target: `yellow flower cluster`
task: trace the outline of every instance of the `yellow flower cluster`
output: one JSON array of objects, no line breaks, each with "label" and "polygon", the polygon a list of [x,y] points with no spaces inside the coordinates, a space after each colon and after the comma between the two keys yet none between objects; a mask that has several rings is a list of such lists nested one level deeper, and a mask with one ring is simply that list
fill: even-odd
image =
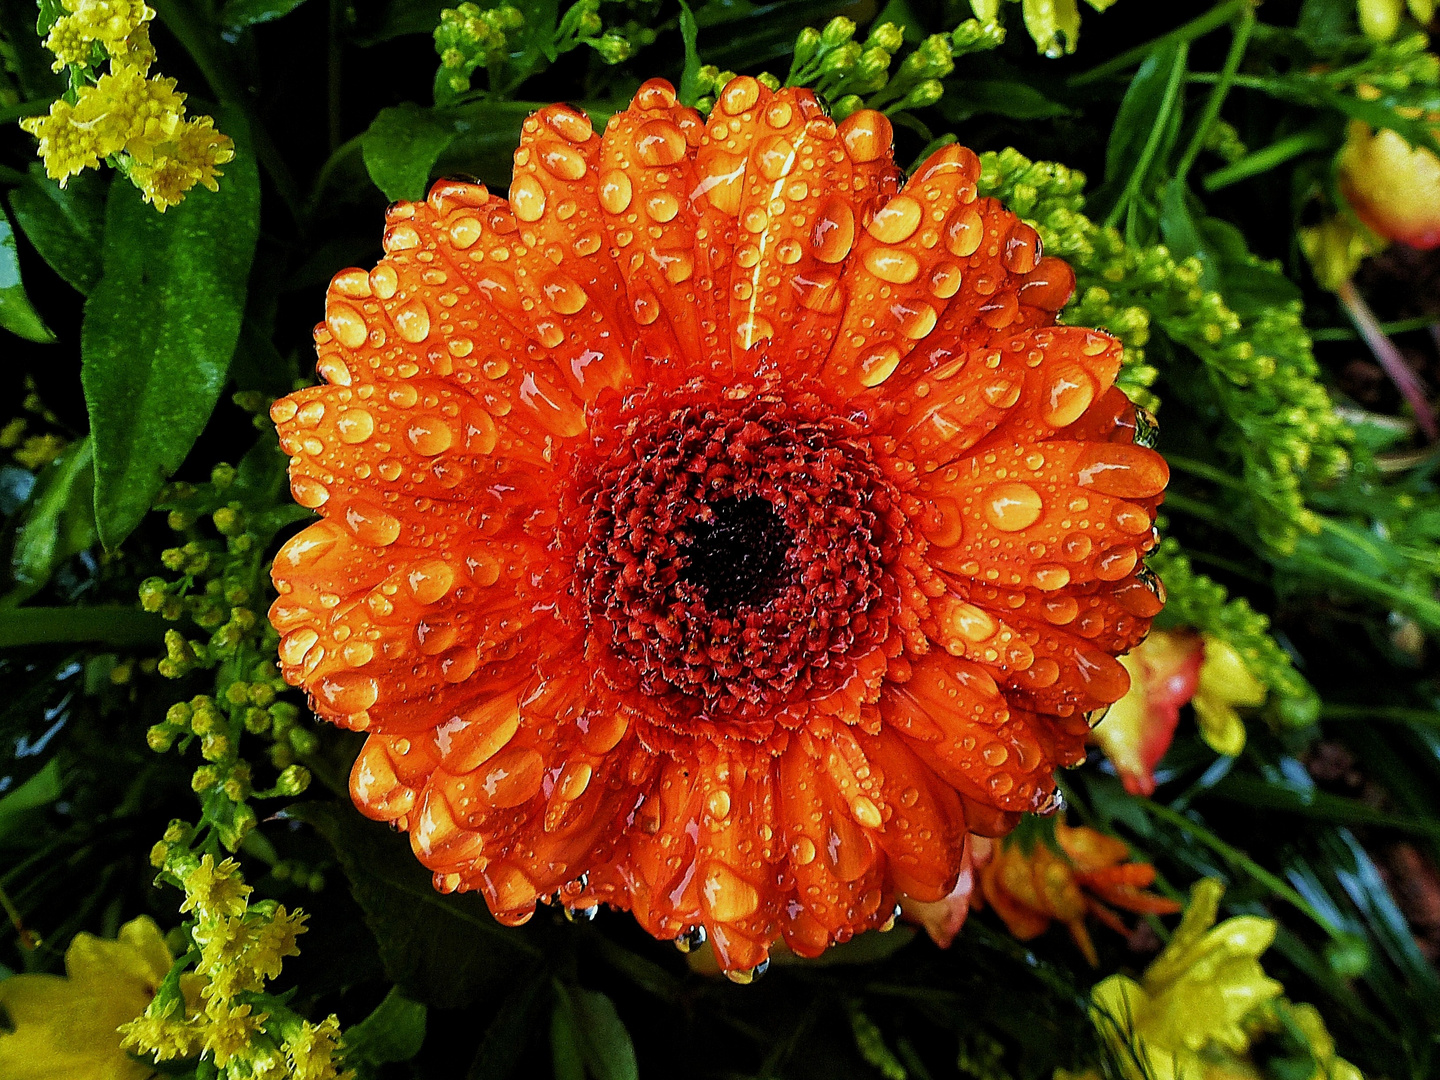
[{"label": "yellow flower cluster", "polygon": [[[174,79],[147,75],[155,58],[147,27],[156,12],[138,0],[64,0],[67,12],[51,28],[45,44],[56,55],[55,70],[70,68],[73,94],[54,102],[48,114],[23,120],[21,126],[37,138],[48,176],[60,182],[107,159],[115,163],[160,211],[177,204],[196,183],[216,191],[219,167],[234,157],[233,142],[215,129],[212,117],[186,117],[185,95],[177,92]],[[91,81],[95,67],[103,58],[109,61],[108,72]]]},{"label": "yellow flower cluster", "polygon": [[124,1047],[154,1062],[204,1055],[231,1080],[338,1080],[339,1021],[333,1016],[313,1025],[289,1011],[280,1000],[264,994],[265,983],[280,975],[284,958],[297,955],[296,938],[305,931],[305,915],[272,901],[250,902],[251,887],[245,883],[233,858],[217,862],[208,854],[197,860],[187,849],[184,827],[176,824],[152,854],[152,862],[178,879],[187,894],[180,911],[191,914],[196,976],[204,980],[199,1010],[183,1011],[178,997],[161,989],[141,1016],[120,1027]]},{"label": "yellow flower cluster", "polygon": [[1169,944],[1144,972],[1139,982],[1118,974],[1106,978],[1091,990],[1091,1015],[1103,1039],[1109,1044],[1124,1080],[1238,1080],[1261,1075],[1248,1055],[1259,1038],[1285,1027],[1303,1034],[1314,1066],[1313,1080],[1365,1080],[1357,1067],[1335,1055],[1334,1043],[1312,1006],[1292,1004],[1283,998],[1284,986],[1267,976],[1258,959],[1274,940],[1278,925],[1271,918],[1236,916],[1215,925],[1224,886],[1216,879],[1205,879],[1195,885],[1187,909]]}]

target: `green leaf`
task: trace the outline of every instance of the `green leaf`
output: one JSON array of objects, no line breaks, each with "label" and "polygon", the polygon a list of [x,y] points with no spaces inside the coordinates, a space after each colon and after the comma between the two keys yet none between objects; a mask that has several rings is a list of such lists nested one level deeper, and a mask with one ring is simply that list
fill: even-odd
[{"label": "green leaf", "polygon": [[17,223],[44,260],[57,274],[80,293],[87,295],[101,277],[103,232],[108,178],[91,171],[71,177],[65,189],[44,175],[42,165],[32,164],[26,179],[10,193],[11,210]]},{"label": "green leaf", "polygon": [[586,1076],[580,1044],[580,1036],[572,1002],[564,990],[558,990],[551,1014],[550,1035],[554,1080],[585,1080]]},{"label": "green leaf", "polygon": [[466,1076],[466,1080],[508,1080],[514,1073],[531,1039],[535,1024],[535,1013],[541,1002],[540,990],[546,980],[542,977],[535,977],[525,981],[506,994],[498,1011],[490,1022]]},{"label": "green leaf", "polygon": [[575,986],[566,986],[557,982],[555,1011],[552,1015],[552,1048],[555,1052],[556,1080],[574,1075],[572,1048],[577,1048],[586,1072],[596,1080],[638,1080],[638,1067],[631,1038],[612,1002],[605,994]]},{"label": "green leaf", "polygon": [[1219,273],[1213,253],[1208,250],[1192,216],[1190,195],[1184,180],[1170,179],[1159,188],[1159,223],[1162,239],[1178,261],[1196,256],[1202,267],[1201,283],[1205,288],[1213,290],[1219,287]]},{"label": "green leaf", "polygon": [[947,120],[958,123],[979,114],[992,114],[1018,120],[1037,120],[1071,116],[1075,111],[1049,98],[1034,86],[1018,80],[999,79],[985,80],[955,80],[947,84],[946,93],[938,107]]},{"label": "green leaf", "polygon": [[427,1007],[405,997],[398,988],[394,987],[374,1011],[358,1024],[346,1030],[343,1038],[346,1063],[360,1062],[378,1065],[411,1060],[420,1050],[426,1035]]},{"label": "green leaf", "polygon": [[678,100],[682,105],[693,107],[700,96],[699,91],[699,72],[702,65],[697,46],[698,26],[689,5],[680,0],[681,11],[680,18],[680,28],[683,42],[685,61],[678,93]]},{"label": "green leaf", "polygon": [[34,309],[23,287],[16,241],[8,215],[0,206],[0,327],[30,341],[46,344],[55,341],[55,337]]},{"label": "green leaf", "polygon": [[52,757],[43,767],[17,788],[0,798],[0,838],[23,825],[26,818],[31,812],[49,805],[59,798],[63,792],[59,761]]},{"label": "green leaf", "polygon": [[302,4],[305,0],[229,0],[220,11],[219,18],[222,25],[228,28],[238,29],[279,19],[292,12]]},{"label": "green leaf", "polygon": [[20,520],[11,557],[11,570],[23,596],[29,596],[44,586],[59,565],[73,555],[91,546],[95,541],[93,443],[87,437],[68,447],[61,456],[42,471]]},{"label": "green leaf", "polygon": [[1181,110],[1177,108],[1166,109],[1167,90],[1183,46],[1173,44],[1150,55],[1140,67],[1127,89],[1107,143],[1104,179],[1105,188],[1119,190],[1144,156],[1143,151],[1157,125],[1169,125],[1150,159],[1150,170],[1164,162],[1177,134]]},{"label": "green leaf", "polygon": [[95,447],[96,518],[102,543],[113,551],[139,523],[167,478],[180,466],[208,419],[220,395],[238,339],[246,297],[246,279],[258,237],[259,199],[258,175],[239,114],[227,111],[220,125],[236,139],[237,151],[215,193],[198,187],[163,215],[144,203],[133,185],[113,183],[106,211],[103,275],[86,302],[81,335],[82,379]]},{"label": "green leaf", "polygon": [[381,824],[367,820],[348,805],[305,802],[287,813],[314,826],[334,849],[375,939],[387,974],[410,999],[435,1007],[455,1008],[504,991],[541,955],[523,932],[502,927],[490,915],[482,898],[473,893],[445,895],[434,890],[432,875],[415,858],[406,841]]},{"label": "green leaf", "polygon": [[453,121],[435,111],[408,102],[396,107],[382,110],[362,137],[362,150],[365,166],[373,182],[391,200],[417,200],[424,197],[430,176],[440,156],[456,137],[457,130]]}]

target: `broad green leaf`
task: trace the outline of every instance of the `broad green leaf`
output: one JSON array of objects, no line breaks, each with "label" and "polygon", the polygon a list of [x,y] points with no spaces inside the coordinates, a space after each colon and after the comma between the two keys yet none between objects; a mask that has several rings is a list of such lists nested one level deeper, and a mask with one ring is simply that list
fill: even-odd
[{"label": "broad green leaf", "polygon": [[942,114],[953,123],[958,123],[974,115],[992,114],[1018,120],[1049,119],[1073,115],[1073,110],[1047,97],[1034,86],[1021,80],[961,80],[947,84],[946,94],[938,106]]},{"label": "broad green leaf", "polygon": [[223,26],[235,29],[268,22],[281,18],[298,8],[305,0],[229,0],[220,11],[219,20]]},{"label": "broad green leaf", "polygon": [[88,171],[72,177],[64,188],[45,176],[42,165],[33,163],[26,179],[10,192],[11,211],[17,224],[48,265],[79,293],[87,295],[101,276],[103,234],[108,177]]},{"label": "broad green leaf", "polygon": [[417,200],[424,197],[430,176],[440,156],[459,133],[453,120],[433,110],[408,102],[397,107],[381,110],[362,138],[362,152],[366,168],[373,182],[391,200]]},{"label": "broad green leaf", "polygon": [[19,827],[30,812],[47,806],[61,796],[63,788],[59,761],[52,756],[45,766],[14,790],[0,797],[0,839]]},{"label": "broad green leaf", "polygon": [[535,1013],[543,1003],[539,992],[546,981],[542,976],[524,982],[506,994],[499,1009],[488,1024],[465,1080],[508,1080],[514,1074],[537,1026]]},{"label": "broad green leaf", "polygon": [[1202,269],[1201,284],[1208,289],[1216,289],[1219,284],[1219,272],[1214,255],[1206,246],[1191,211],[1189,192],[1183,180],[1172,179],[1165,182],[1159,190],[1159,223],[1162,239],[1177,260],[1183,260],[1193,256],[1200,261]]},{"label": "broad green leaf", "polygon": [[363,1062],[375,1065],[411,1060],[420,1050],[426,1035],[427,1007],[405,997],[398,988],[392,988],[380,1005],[358,1024],[346,1030],[344,1037],[346,1062]]},{"label": "broad green leaf", "polygon": [[55,337],[32,306],[23,286],[16,241],[12,225],[4,210],[0,206],[0,327],[18,336],[37,343],[52,343]]},{"label": "broad green leaf", "polygon": [[570,1063],[567,1055],[571,1046],[577,1046],[586,1071],[595,1080],[638,1080],[638,1069],[632,1040],[610,998],[603,993],[557,983],[555,1017],[559,1019],[558,1027],[560,1039],[556,1039],[557,1023],[552,1018],[552,1047],[555,1051],[557,1080],[561,1077],[562,1056],[567,1069]]},{"label": "broad green leaf", "polygon": [[585,1080],[586,1074],[581,1046],[581,1037],[573,1003],[565,990],[558,985],[551,1015],[550,1034],[553,1073],[555,1080]]},{"label": "broad green leaf", "polygon": [[81,335],[82,378],[95,446],[96,518],[102,543],[113,550],[139,523],[167,478],[180,466],[210,416],[223,387],[240,332],[246,296],[246,280],[258,236],[259,179],[239,114],[226,112],[219,125],[236,139],[237,151],[215,193],[198,187],[163,215],[144,203],[133,185],[113,183],[106,211],[103,274],[86,303]]},{"label": "broad green leaf", "polygon": [[416,860],[406,841],[382,825],[364,818],[349,805],[314,802],[291,808],[290,815],[313,825],[333,847],[379,947],[380,957],[388,975],[410,999],[435,1007],[456,1008],[507,989],[539,958],[539,952],[523,931],[502,927],[491,917],[482,898],[474,893],[445,895],[435,891],[431,874]]},{"label": "broad green leaf", "polygon": [[95,542],[93,444],[88,436],[68,447],[58,459],[42,471],[20,520],[11,557],[11,570],[23,596],[31,595],[45,585],[58,566],[67,558],[89,547]]}]

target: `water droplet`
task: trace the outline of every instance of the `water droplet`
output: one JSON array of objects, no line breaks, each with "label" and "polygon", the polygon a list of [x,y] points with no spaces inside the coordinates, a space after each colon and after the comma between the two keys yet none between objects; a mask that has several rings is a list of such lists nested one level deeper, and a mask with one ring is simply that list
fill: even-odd
[{"label": "water droplet", "polygon": [[854,213],[847,199],[836,196],[830,198],[821,209],[812,229],[810,243],[816,258],[822,262],[832,264],[844,261],[854,243],[855,229]]},{"label": "water droplet", "polygon": [[850,806],[851,811],[856,820],[863,826],[873,829],[879,829],[883,824],[883,818],[879,809],[871,799],[863,795],[857,797],[851,801]]},{"label": "water droplet", "polygon": [[354,535],[364,543],[381,547],[390,545],[398,539],[401,529],[401,523],[394,517],[379,508],[366,503],[357,501],[350,504],[345,508],[344,521]]},{"label": "water droplet", "polygon": [[483,233],[483,226],[475,217],[462,217],[451,223],[449,233],[452,243],[457,248],[463,250],[473,246],[480,238]]},{"label": "water droplet", "polygon": [[915,256],[904,250],[889,248],[873,248],[864,254],[864,265],[875,277],[893,284],[906,284],[915,280],[919,273],[919,263]]},{"label": "water droplet", "polygon": [[857,111],[839,125],[838,132],[846,152],[852,161],[863,164],[880,159],[891,147],[893,129],[888,119],[878,112],[867,109]]},{"label": "water droplet", "polygon": [[1126,499],[1140,499],[1153,497],[1163,491],[1169,478],[1168,466],[1160,455],[1143,447],[1112,443],[1091,443],[1076,462],[1077,481],[1083,487],[1091,488],[1100,493]]},{"label": "water droplet", "polygon": [[619,169],[612,169],[601,177],[599,187],[599,200],[604,209],[615,214],[623,213],[630,204],[633,193],[632,183],[626,173]]},{"label": "water droplet", "polygon": [[586,907],[567,906],[563,909],[567,921],[574,923],[586,923],[594,921],[599,910],[598,904]]},{"label": "water droplet", "polygon": [[405,575],[405,583],[417,602],[423,605],[428,605],[438,601],[448,594],[453,585],[455,575],[453,570],[444,560],[432,559],[413,566]]},{"label": "water droplet", "polygon": [[400,336],[409,343],[422,343],[429,336],[431,323],[429,311],[423,301],[417,299],[410,302],[395,312],[392,317]]},{"label": "water droplet", "polygon": [[748,986],[770,970],[770,958],[766,957],[752,968],[733,968],[725,973],[726,978],[740,986]]},{"label": "water droplet", "polygon": [[993,617],[983,609],[965,602],[958,602],[947,606],[944,611],[945,626],[948,630],[972,642],[982,642],[991,638],[997,630],[997,624]]},{"label": "water droplet", "polygon": [[723,111],[731,115],[738,115],[755,106],[759,99],[760,87],[757,80],[748,76],[740,76],[728,82],[719,97],[719,104]]},{"label": "water droplet", "polygon": [[977,208],[972,204],[958,208],[953,215],[946,229],[946,247],[956,257],[970,257],[979,248],[984,236],[984,222]]},{"label": "water droplet", "polygon": [[791,861],[797,866],[805,866],[809,864],[815,859],[817,852],[816,845],[807,837],[801,836],[792,842],[790,849]]},{"label": "water droplet", "polygon": [[711,862],[705,876],[702,888],[706,905],[712,917],[718,922],[733,922],[747,917],[755,912],[759,906],[759,894],[754,886],[721,862]]},{"label": "water droplet", "polygon": [[330,497],[328,489],[319,481],[307,476],[294,476],[291,480],[291,491],[295,501],[305,508],[315,509],[325,504]]},{"label": "water droplet", "polygon": [[1036,268],[1040,258],[1042,245],[1039,236],[1033,228],[1023,222],[1016,221],[1011,227],[1003,242],[1001,256],[1002,264],[1014,274],[1028,274]]},{"label": "water droplet", "polygon": [[374,426],[373,416],[367,411],[362,409],[349,409],[340,416],[336,423],[337,434],[342,442],[349,444],[358,444],[368,439],[373,432]]},{"label": "water droplet", "polygon": [[705,944],[707,940],[707,933],[703,925],[696,925],[688,929],[676,938],[674,943],[679,952],[687,954]]},{"label": "water droplet", "polygon": [[390,299],[398,289],[398,275],[394,267],[388,263],[382,262],[371,271],[369,276],[371,287],[375,296],[383,300]]},{"label": "water droplet", "polygon": [[554,273],[548,278],[543,287],[543,292],[550,307],[556,312],[562,315],[573,315],[582,310],[588,301],[587,293],[570,278],[560,273]]},{"label": "water droplet", "polygon": [[300,666],[309,652],[319,640],[319,634],[311,628],[305,627],[290,632],[282,639],[279,649],[280,658],[287,666]]},{"label": "water droplet", "polygon": [[1157,420],[1150,411],[1137,405],[1134,409],[1135,419],[1135,425],[1133,439],[1134,444],[1147,449],[1152,448],[1156,445],[1159,435],[1159,425]]},{"label": "water droplet", "polygon": [[984,517],[997,529],[1007,533],[1022,530],[1033,524],[1040,516],[1043,509],[1043,502],[1038,492],[1027,484],[1016,482],[1006,482],[992,486],[983,506]]},{"label": "water droplet", "polygon": [[1031,575],[1031,583],[1037,588],[1043,591],[1054,591],[1062,588],[1069,583],[1071,576],[1070,571],[1066,567],[1055,565],[1044,565],[1033,568]]},{"label": "water droplet", "polygon": [[1010,756],[1007,750],[1001,743],[991,741],[981,748],[981,758],[987,765],[997,768],[1005,764]]},{"label": "water droplet", "polygon": [[548,141],[538,144],[537,149],[541,164],[547,172],[558,179],[569,181],[579,180],[585,175],[587,164],[584,156],[573,148],[560,142]]},{"label": "water droplet", "polygon": [[509,193],[509,200],[517,219],[524,222],[536,222],[545,214],[546,196],[544,188],[532,175],[522,174],[513,180]]},{"label": "water droplet", "polygon": [[652,194],[646,201],[645,206],[646,212],[651,219],[658,223],[668,223],[676,217],[679,211],[679,202],[675,197],[667,192],[662,191]]},{"label": "water droplet", "polygon": [[326,326],[338,341],[344,346],[352,349],[359,348],[365,341],[368,335],[368,330],[363,315],[352,305],[341,302],[333,302],[327,305]]},{"label": "water droplet", "polygon": [[954,296],[961,286],[963,276],[961,269],[953,263],[943,262],[934,267],[930,279],[930,292],[939,299],[948,299]]},{"label": "water droplet", "polygon": [[919,202],[906,195],[897,195],[876,213],[866,227],[869,233],[884,244],[897,244],[907,239],[916,231],[923,217],[923,211]]},{"label": "water droplet", "polygon": [[375,704],[379,695],[379,684],[375,679],[356,672],[341,671],[324,676],[315,687],[316,697],[337,713],[348,714],[362,712]]},{"label": "water droplet", "polygon": [[1045,421],[1055,427],[1065,427],[1079,419],[1094,399],[1095,385],[1089,376],[1077,366],[1066,364],[1057,369],[1043,400]]},{"label": "water droplet", "polygon": [[666,119],[654,119],[641,126],[635,134],[635,146],[637,156],[643,164],[652,167],[673,165],[683,158],[686,148],[685,137],[676,125]]},{"label": "water droplet", "polygon": [[860,361],[860,379],[863,385],[870,387],[879,385],[889,378],[901,361],[900,351],[894,346],[887,345],[869,354]]},{"label": "water droplet", "polygon": [[796,152],[790,141],[781,135],[774,135],[761,140],[754,151],[760,174],[767,180],[773,182],[781,180],[791,172],[796,162]]}]

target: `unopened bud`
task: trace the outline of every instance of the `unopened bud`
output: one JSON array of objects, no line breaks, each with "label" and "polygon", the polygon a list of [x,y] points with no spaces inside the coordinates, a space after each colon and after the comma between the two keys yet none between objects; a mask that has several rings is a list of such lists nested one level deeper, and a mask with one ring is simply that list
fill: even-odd
[{"label": "unopened bud", "polygon": [[287,766],[278,777],[275,787],[279,795],[290,797],[297,796],[307,789],[311,781],[311,775],[308,769],[298,763]]}]

